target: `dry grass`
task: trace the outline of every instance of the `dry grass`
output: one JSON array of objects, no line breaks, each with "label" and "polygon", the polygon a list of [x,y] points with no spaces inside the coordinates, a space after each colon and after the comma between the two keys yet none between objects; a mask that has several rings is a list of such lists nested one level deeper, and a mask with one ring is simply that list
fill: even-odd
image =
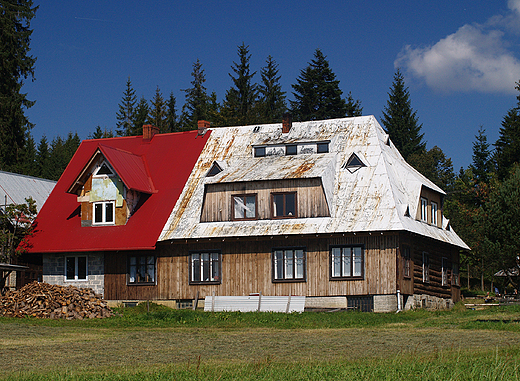
[{"label": "dry grass", "polygon": [[193,364],[199,361],[224,364],[253,363],[267,359],[291,363],[298,362],[349,361],[366,358],[389,358],[397,354],[419,353],[423,354],[434,353],[446,350],[473,350],[506,347],[520,343],[520,333],[499,331],[422,328],[411,329],[407,326],[395,325],[390,328],[285,330],[264,328],[248,329],[155,328],[123,329],[31,326],[24,324],[2,324],[0,332],[0,361],[1,365],[0,375],[6,376],[20,370],[31,372],[66,370],[74,372],[128,369],[133,367],[166,366],[170,364]]}]

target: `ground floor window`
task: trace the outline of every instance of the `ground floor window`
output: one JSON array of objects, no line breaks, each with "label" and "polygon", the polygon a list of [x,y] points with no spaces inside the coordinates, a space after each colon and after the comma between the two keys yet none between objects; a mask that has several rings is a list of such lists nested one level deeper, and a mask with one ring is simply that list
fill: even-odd
[{"label": "ground floor window", "polygon": [[458,286],[460,285],[459,276],[459,267],[457,263],[452,263],[452,285]]},{"label": "ground floor window", "polygon": [[424,283],[428,283],[430,282],[429,273],[430,266],[429,255],[427,252],[423,252],[423,281]]},{"label": "ground floor window", "polygon": [[406,246],[403,246],[403,257],[404,263],[403,274],[405,278],[410,278],[411,276],[411,256],[410,247]]},{"label": "ground floor window", "polygon": [[330,248],[331,278],[334,279],[349,279],[353,278],[362,279],[364,275],[364,250],[362,245],[353,245],[351,246],[335,246]]},{"label": "ground floor window", "polygon": [[66,264],[66,272],[65,276],[67,281],[82,280],[87,280],[87,273],[88,275],[87,266],[87,256],[71,256],[65,258]]},{"label": "ground floor window", "polygon": [[155,256],[151,255],[134,255],[128,257],[128,284],[155,284]]},{"label": "ground floor window", "polygon": [[283,249],[274,249],[272,256],[273,281],[304,281],[306,277],[306,257],[305,248],[287,248]]},{"label": "ground floor window", "polygon": [[442,267],[441,271],[442,279],[442,286],[448,286],[448,258],[444,257],[442,259]]},{"label": "ground floor window", "polygon": [[190,253],[190,264],[191,269],[190,274],[190,284],[221,284],[221,253],[218,251],[208,251],[206,252],[194,252]]}]

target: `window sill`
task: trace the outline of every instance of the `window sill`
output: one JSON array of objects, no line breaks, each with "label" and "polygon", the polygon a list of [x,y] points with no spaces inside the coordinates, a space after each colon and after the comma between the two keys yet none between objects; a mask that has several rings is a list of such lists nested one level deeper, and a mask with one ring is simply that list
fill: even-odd
[{"label": "window sill", "polygon": [[274,279],[273,278],[272,283],[302,283],[306,282],[306,279]]},{"label": "window sill", "polygon": [[86,279],[65,279],[65,282],[71,283],[72,282],[88,282],[88,278]]},{"label": "window sill", "polygon": [[195,282],[191,281],[190,280],[189,285],[220,285],[221,283],[221,281],[207,281]]},{"label": "window sill", "polygon": [[365,279],[364,276],[355,276],[350,277],[329,277],[329,280],[332,281],[350,281],[363,280]]},{"label": "window sill", "polygon": [[133,283],[127,283],[127,286],[154,286],[157,284],[154,282],[138,282],[140,283],[135,282]]}]

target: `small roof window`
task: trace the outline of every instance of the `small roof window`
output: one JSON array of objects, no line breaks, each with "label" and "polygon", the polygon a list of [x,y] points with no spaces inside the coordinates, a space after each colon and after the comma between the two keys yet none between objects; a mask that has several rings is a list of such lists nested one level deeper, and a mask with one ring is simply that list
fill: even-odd
[{"label": "small roof window", "polygon": [[297,153],[297,146],[296,144],[292,144],[290,145],[286,145],[285,148],[285,154],[288,155],[296,155]]},{"label": "small roof window", "polygon": [[266,156],[266,148],[264,147],[254,147],[254,157],[262,157]]},{"label": "small roof window", "polygon": [[218,174],[218,173],[222,172],[222,169],[216,161],[214,162],[213,162],[212,166],[208,172],[207,175],[207,177],[212,177]]},{"label": "small roof window", "polygon": [[317,153],[328,153],[329,151],[329,142],[321,142],[317,143]]},{"label": "small roof window", "polygon": [[352,173],[356,171],[361,168],[366,166],[359,158],[355,153],[352,153],[352,154],[347,161],[342,167],[343,169],[347,169],[348,171]]},{"label": "small roof window", "polygon": [[95,176],[104,176],[102,175],[109,176],[113,176],[115,175],[113,171],[107,163],[106,161],[103,161],[99,167],[98,166],[94,173]]}]

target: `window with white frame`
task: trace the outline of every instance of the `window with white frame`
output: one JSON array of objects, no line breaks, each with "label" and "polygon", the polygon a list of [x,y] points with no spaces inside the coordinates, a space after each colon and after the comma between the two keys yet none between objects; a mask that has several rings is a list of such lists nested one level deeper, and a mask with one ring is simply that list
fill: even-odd
[{"label": "window with white frame", "polygon": [[364,249],[362,245],[353,245],[351,246],[334,246],[330,248],[331,278],[334,279],[362,279],[364,275]]},{"label": "window with white frame", "polygon": [[431,204],[431,224],[437,226],[438,224],[438,205],[437,203],[432,201]]},{"label": "window with white frame", "polygon": [[88,273],[87,262],[87,256],[69,256],[65,258],[66,263],[65,264],[66,270],[65,277],[66,281],[70,281],[87,280]]},{"label": "window with white frame", "polygon": [[192,252],[190,255],[190,284],[221,284],[221,253],[218,251],[205,251],[203,252]]},{"label": "window with white frame", "polygon": [[128,284],[155,284],[155,276],[156,272],[155,265],[155,255],[132,255],[128,257]]},{"label": "window with white frame", "polygon": [[442,260],[441,279],[442,277],[442,286],[447,286],[448,284],[448,259],[445,257],[443,257]]},{"label": "window with white frame", "polygon": [[251,195],[232,195],[233,201],[233,219],[237,220],[240,219],[257,219],[256,207],[257,199],[256,193]]},{"label": "window with white frame", "polygon": [[273,282],[290,281],[305,281],[306,275],[306,255],[305,248],[281,248],[279,249],[274,249],[272,256]]},{"label": "window with white frame", "polygon": [[115,201],[101,201],[93,203],[93,225],[107,225],[115,223]]},{"label": "window with white frame", "polygon": [[421,204],[420,215],[421,221],[426,222],[428,222],[428,200],[425,198],[421,197]]},{"label": "window with white frame", "polygon": [[430,272],[430,264],[429,255],[427,252],[423,252],[423,267],[422,265],[423,273],[423,282],[425,283],[429,283],[430,281],[430,276],[429,278]]}]

